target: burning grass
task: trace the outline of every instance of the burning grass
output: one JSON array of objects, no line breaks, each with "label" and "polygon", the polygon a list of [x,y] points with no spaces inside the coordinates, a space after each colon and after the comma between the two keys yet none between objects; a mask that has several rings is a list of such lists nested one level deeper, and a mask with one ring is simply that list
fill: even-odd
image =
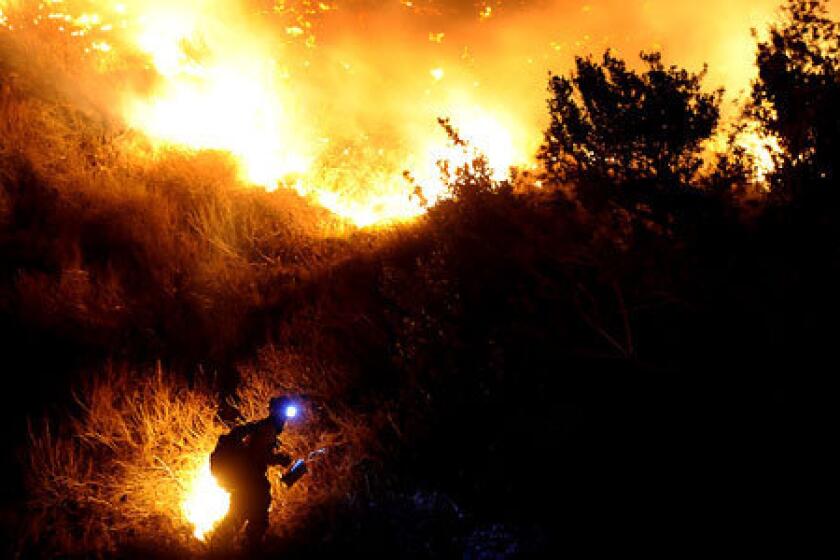
[{"label": "burning grass", "polygon": [[205,391],[188,387],[159,370],[151,376],[141,376],[111,368],[106,375],[90,382],[78,397],[79,412],[57,428],[33,427],[28,481],[32,490],[31,503],[40,513],[33,523],[31,537],[35,543],[50,542],[63,553],[84,553],[94,550],[112,552],[121,541],[131,535],[159,536],[180,546],[188,546],[193,531],[182,512],[183,503],[195,478],[202,470],[217,438],[226,428],[217,418],[212,397]]},{"label": "burning grass", "polygon": [[[39,551],[66,554],[116,553],[127,545],[150,547],[155,551],[178,550],[184,555],[205,552],[208,546],[226,548],[236,543],[211,541],[210,535],[227,510],[227,494],[216,484],[209,471],[209,455],[226,426],[217,416],[217,399],[205,384],[189,385],[158,368],[150,376],[113,368],[86,384],[77,397],[78,411],[57,427],[47,423],[32,427],[27,482],[32,491],[29,502],[35,512],[25,540],[37,544]],[[310,458],[310,475],[290,490],[279,484],[279,469],[268,472],[272,487],[271,535],[289,534],[301,528],[308,516],[326,503],[346,496],[354,480],[352,467],[364,458],[370,435],[361,422],[322,405],[311,404],[304,409],[300,425],[289,425],[282,439],[285,449],[296,457]],[[236,399],[243,422],[264,418],[269,397],[284,392],[300,392],[301,386],[290,382],[292,376],[282,370],[246,369]]]},{"label": "burning grass", "polygon": [[[248,314],[274,293],[334,259],[344,243],[336,238],[345,226],[291,191],[268,193],[238,183],[234,164],[224,153],[171,150],[150,156],[145,141],[101,117],[95,118],[64,98],[52,96],[48,87],[41,89],[26,76],[4,66],[17,56],[0,57],[0,238],[0,253],[9,272],[0,277],[2,311],[24,319],[22,327],[51,332],[97,355],[120,347],[122,357],[152,350],[154,355],[194,353],[194,358],[216,362],[223,360],[242,342]],[[0,53],[5,54],[6,45],[0,36]]]}]

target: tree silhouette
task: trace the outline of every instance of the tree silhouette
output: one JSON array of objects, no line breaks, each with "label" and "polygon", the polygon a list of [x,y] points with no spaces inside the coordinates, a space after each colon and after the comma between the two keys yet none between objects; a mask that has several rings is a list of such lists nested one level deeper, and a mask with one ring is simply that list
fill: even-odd
[{"label": "tree silhouette", "polygon": [[761,124],[765,132],[777,136],[785,151],[778,158],[777,172],[771,177],[774,194],[788,201],[802,203],[818,193],[825,194],[823,187],[835,179],[840,159],[840,103],[840,24],[829,19],[825,0],[791,0],[785,9],[786,17],[782,24],[771,27],[768,39],[758,45],[757,65],[759,70],[759,78],[754,85],[750,112]]},{"label": "tree silhouette", "polygon": [[576,58],[576,71],[569,77],[552,75],[549,84],[551,95],[549,101],[550,123],[539,156],[545,167],[548,178],[555,182],[575,182],[582,198],[592,197],[601,186],[601,197],[614,198],[613,186],[623,186],[621,196],[630,195],[625,205],[633,206],[639,201],[631,193],[642,188],[651,194],[686,186],[702,165],[702,143],[711,135],[718,121],[722,91],[707,93],[701,89],[706,70],[694,74],[675,66],[664,67],[659,53],[641,53],[641,58],[647,68],[640,73],[628,68],[625,62],[607,51],[600,62],[580,57]]},{"label": "tree silhouette", "polygon": [[692,74],[675,66],[664,67],[659,53],[640,54],[648,69],[641,74],[629,69],[624,61],[617,58],[607,51],[600,64],[589,58],[576,58],[576,74],[570,78],[551,76],[550,87],[553,97],[549,101],[551,122],[541,156],[553,173],[604,176],[622,181],[653,177],[666,182],[687,182],[701,166],[700,145],[713,131],[718,119],[721,92],[702,93],[701,82],[706,73]]}]

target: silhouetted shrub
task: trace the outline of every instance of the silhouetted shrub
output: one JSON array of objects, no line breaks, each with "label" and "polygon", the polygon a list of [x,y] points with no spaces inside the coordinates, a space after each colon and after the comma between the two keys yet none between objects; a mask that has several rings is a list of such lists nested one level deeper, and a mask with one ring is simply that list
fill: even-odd
[{"label": "silhouetted shrub", "polygon": [[552,76],[549,86],[554,96],[549,102],[551,120],[542,157],[550,171],[561,176],[609,178],[618,182],[654,178],[669,184],[684,184],[692,178],[702,163],[700,152],[702,142],[709,137],[717,123],[721,92],[705,93],[701,88],[705,70],[697,75],[675,66],[664,67],[659,53],[642,54],[641,58],[648,68],[641,74],[627,68],[626,63],[607,51],[601,63],[585,58],[577,58],[576,72],[572,77]]},{"label": "silhouetted shrub", "polygon": [[[549,114],[551,121],[539,156],[545,167],[548,179],[555,183],[573,183],[578,196],[588,206],[598,208],[609,202],[636,211],[641,206],[668,206],[667,198],[688,186],[701,167],[703,143],[709,138],[717,125],[722,91],[707,93],[701,89],[705,70],[696,75],[675,66],[664,67],[659,53],[641,54],[646,70],[640,73],[628,68],[625,62],[607,51],[600,62],[587,58],[576,58],[576,70],[570,77],[552,76],[550,80]],[[654,214],[659,208],[649,208]]]},{"label": "silhouetted shrub", "polygon": [[798,204],[819,205],[819,197],[836,196],[836,184],[840,162],[840,85],[840,23],[829,18],[826,1],[790,0],[785,9],[785,20],[770,27],[769,37],[758,45],[757,64],[760,78],[754,84],[750,115],[758,119],[766,133],[777,137],[784,149],[777,157],[777,171],[771,175],[772,191],[777,198]]}]

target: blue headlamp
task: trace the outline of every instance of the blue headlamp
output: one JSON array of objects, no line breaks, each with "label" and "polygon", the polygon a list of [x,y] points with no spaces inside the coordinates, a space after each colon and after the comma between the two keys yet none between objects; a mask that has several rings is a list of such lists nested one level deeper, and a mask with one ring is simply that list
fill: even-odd
[{"label": "blue headlamp", "polygon": [[273,398],[270,403],[270,415],[274,418],[275,422],[282,423],[288,420],[298,417],[302,411],[300,405],[290,398],[286,396]]}]

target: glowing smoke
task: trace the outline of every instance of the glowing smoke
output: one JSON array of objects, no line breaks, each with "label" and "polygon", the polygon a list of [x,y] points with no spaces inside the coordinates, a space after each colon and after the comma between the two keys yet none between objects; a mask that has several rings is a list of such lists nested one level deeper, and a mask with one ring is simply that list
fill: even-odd
[{"label": "glowing smoke", "polygon": [[[609,46],[631,61],[640,50],[663,49],[666,60],[695,70],[709,62],[708,87],[726,86],[732,96],[745,89],[752,77],[755,42],[750,28],[762,28],[775,17],[778,0],[710,1],[701,7],[662,0],[523,1],[495,2],[406,0],[381,3],[364,0],[331,2],[254,0],[131,0],[117,1],[50,0],[33,9],[34,2],[0,3],[2,24],[23,27],[39,18],[87,42],[89,52],[99,58],[103,77],[116,70],[135,77],[100,89],[116,88],[121,117],[164,147],[168,145],[229,151],[239,161],[243,181],[268,188],[290,187],[361,226],[410,217],[424,210],[402,172],[408,170],[423,190],[424,199],[435,200],[443,191],[435,162],[441,158],[461,163],[465,156],[450,146],[436,119],[448,116],[463,137],[487,154],[497,179],[505,176],[510,165],[529,166],[545,125],[545,84],[548,71],[568,71],[575,55],[600,52]],[[12,12],[21,5],[30,5],[27,20],[13,21]]]}]

